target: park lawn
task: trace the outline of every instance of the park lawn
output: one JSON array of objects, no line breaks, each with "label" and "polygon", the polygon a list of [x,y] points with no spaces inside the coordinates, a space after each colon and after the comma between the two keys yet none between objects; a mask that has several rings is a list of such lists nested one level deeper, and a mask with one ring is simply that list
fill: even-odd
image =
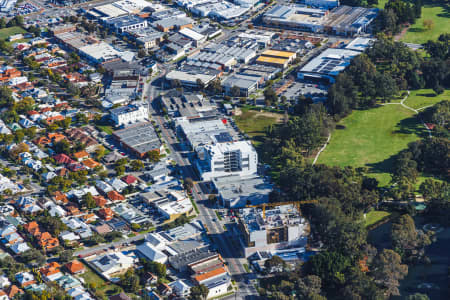
[{"label": "park lawn", "polygon": [[0,29],[0,39],[7,39],[9,36],[21,33],[25,33],[26,31],[22,28],[18,26],[13,26],[15,27],[12,27]]},{"label": "park lawn", "polygon": [[261,112],[250,110],[243,110],[241,114],[234,116],[234,120],[239,129],[250,137],[252,141],[255,145],[259,145],[262,141],[262,138],[265,134],[265,129],[269,126],[278,123],[282,117],[282,115],[273,113],[265,112]]},{"label": "park lawn", "polygon": [[432,89],[421,89],[419,90],[415,90],[410,93],[409,97],[405,100],[404,104],[415,109],[420,109],[437,103],[444,100],[450,100],[450,90],[445,90],[443,94],[437,95],[435,93]]},{"label": "park lawn", "polygon": [[418,139],[420,135],[426,136],[425,130],[415,116],[415,113],[397,104],[393,104],[367,110],[355,111],[350,115],[342,120],[339,124],[345,127],[342,129],[336,129],[333,133],[329,144],[319,157],[318,162],[327,165],[362,167],[367,167],[369,171],[369,175],[374,177],[380,182],[380,186],[385,186],[390,183],[391,178],[390,174],[394,156],[400,151],[406,148],[409,143]]},{"label": "park lawn", "polygon": [[112,295],[117,294],[117,291],[121,290],[121,288],[113,284],[107,282],[98,275],[89,267],[85,265],[86,271],[82,274],[78,275],[85,280],[86,286],[89,286],[89,284],[94,284],[95,288],[99,293],[108,297]]},{"label": "park lawn", "polygon": [[[425,4],[422,8],[422,13],[421,18],[417,19],[415,24],[411,25],[401,40],[405,42],[412,43],[421,44],[426,42],[429,40],[437,40],[440,34],[445,33],[449,31],[450,18],[444,4],[442,3],[429,4]],[[434,21],[434,27],[428,31],[423,25],[423,20],[430,19]]]},{"label": "park lawn", "polygon": [[379,211],[373,210],[366,214],[364,227],[367,227],[372,225],[376,223],[382,219],[390,215],[392,213],[384,211]]}]

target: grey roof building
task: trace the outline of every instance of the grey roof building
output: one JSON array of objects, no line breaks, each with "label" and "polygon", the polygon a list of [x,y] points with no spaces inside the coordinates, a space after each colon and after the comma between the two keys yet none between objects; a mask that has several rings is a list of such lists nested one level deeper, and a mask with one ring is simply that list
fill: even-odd
[{"label": "grey roof building", "polygon": [[156,133],[152,124],[148,122],[142,122],[128,127],[124,129],[113,132],[113,137],[119,142],[121,146],[125,148],[133,154],[139,157],[144,157],[147,152],[155,150],[159,152],[161,150],[162,144],[159,138]]},{"label": "grey roof building", "polygon": [[264,181],[261,177],[243,178],[239,176],[229,176],[214,178],[212,182],[217,190],[224,207],[233,208],[241,208],[246,206],[247,204],[256,205],[268,202],[270,193],[272,190],[272,185]]}]

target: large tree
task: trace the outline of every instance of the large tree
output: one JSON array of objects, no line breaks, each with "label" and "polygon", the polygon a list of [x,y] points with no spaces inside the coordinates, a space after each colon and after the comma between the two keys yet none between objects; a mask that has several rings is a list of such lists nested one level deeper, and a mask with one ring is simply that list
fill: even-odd
[{"label": "large tree", "polygon": [[389,297],[389,296],[393,295],[395,296],[400,294],[398,288],[399,284],[399,280],[403,279],[407,275],[408,271],[408,266],[402,263],[401,256],[394,251],[389,249],[384,249],[375,259],[372,266],[371,265],[372,270],[371,272],[375,280],[375,282],[385,289],[385,295]]}]

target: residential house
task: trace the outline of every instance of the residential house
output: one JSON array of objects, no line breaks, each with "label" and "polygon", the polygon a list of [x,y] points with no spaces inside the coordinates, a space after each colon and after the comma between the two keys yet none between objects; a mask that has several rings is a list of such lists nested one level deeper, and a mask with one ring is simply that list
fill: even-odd
[{"label": "residential house", "polygon": [[111,220],[114,216],[114,214],[112,210],[110,208],[106,207],[104,208],[103,208],[98,211],[98,215],[103,219],[107,221]]},{"label": "residential house", "polygon": [[127,175],[123,177],[120,179],[128,185],[131,185],[137,182],[137,178],[135,176],[131,175]]},{"label": "residential house", "polygon": [[38,245],[48,251],[53,249],[59,246],[59,240],[56,238],[52,237],[50,233],[48,232],[44,232],[38,236],[37,237],[37,241]]},{"label": "residential house", "polygon": [[[68,199],[66,195],[63,193],[59,191],[56,191],[54,194],[53,198],[56,203],[59,204],[66,204],[68,203]],[[58,176],[62,176],[60,173]],[[68,169],[62,168],[66,170]],[[62,170],[61,168],[60,171]]]},{"label": "residential house", "polygon": [[94,231],[101,235],[104,235],[110,232],[112,232],[112,228],[107,224],[101,224],[103,225],[99,225],[94,227]]},{"label": "residential house", "polygon": [[9,298],[10,299],[11,299],[15,298],[17,294],[23,295],[24,293],[24,291],[16,286],[17,285],[13,285],[11,286],[5,290],[6,293]]},{"label": "residential house", "polygon": [[32,249],[24,242],[20,242],[22,243],[17,243],[11,246],[10,248],[15,254],[19,254],[28,251],[30,249]]},{"label": "residential house", "polygon": [[27,272],[21,272],[15,275],[15,277],[16,281],[20,284],[22,288],[33,284],[36,283],[36,282],[33,275],[31,273]]},{"label": "residential house", "polygon": [[50,263],[49,263],[44,267],[40,269],[40,272],[42,276],[45,281],[54,281],[59,278],[63,276],[63,274],[60,270],[60,266],[61,267],[57,262],[52,262]]},{"label": "residential house", "polygon": [[83,150],[84,151],[80,151],[73,154],[73,156],[76,160],[80,162],[85,159],[89,158],[89,153],[87,153],[87,152]]},{"label": "residential house", "polygon": [[127,184],[125,183],[121,180],[117,178],[113,178],[109,180],[107,180],[107,183],[111,185],[112,188],[116,191],[120,193],[121,192],[126,188],[127,188]]},{"label": "residential house", "polygon": [[112,201],[114,202],[115,201],[124,201],[125,199],[125,197],[116,191],[111,191],[107,193],[108,198]]},{"label": "residential house", "polygon": [[11,285],[11,283],[9,279],[3,274],[1,275],[0,276],[0,289],[4,289],[9,286]]},{"label": "residential house", "polygon": [[66,269],[72,274],[74,275],[77,274],[81,274],[85,272],[86,270],[84,266],[80,261],[76,260],[75,260],[71,262],[70,262],[65,265]]},{"label": "residential house", "polygon": [[121,252],[117,252],[110,254],[105,254],[96,258],[90,262],[96,268],[98,272],[102,273],[106,278],[110,278],[110,276],[128,269],[131,267],[134,267],[136,259],[130,256],[125,255]]},{"label": "residential house", "polygon": [[108,201],[102,196],[94,196],[93,198],[96,203],[97,207],[104,207],[107,203]]},{"label": "residential house", "polygon": [[9,298],[6,293],[5,291],[1,290],[0,291],[0,300],[9,300]]}]

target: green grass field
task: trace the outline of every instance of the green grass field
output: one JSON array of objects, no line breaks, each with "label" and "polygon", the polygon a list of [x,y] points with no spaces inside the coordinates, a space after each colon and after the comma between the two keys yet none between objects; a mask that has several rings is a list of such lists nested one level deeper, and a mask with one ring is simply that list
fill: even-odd
[{"label": "green grass field", "polygon": [[10,36],[16,34],[23,33],[27,32],[22,28],[17,26],[13,27],[12,27],[0,29],[0,39],[6,39]]},{"label": "green grass field", "polygon": [[371,226],[372,225],[376,223],[382,219],[390,215],[391,213],[384,211],[379,211],[373,210],[366,214],[365,223],[365,227]]},{"label": "green grass field", "polygon": [[436,96],[435,92],[431,89],[422,89],[420,90],[411,91],[410,95],[404,103],[406,105],[415,109],[419,109],[427,106],[432,105],[444,100],[450,100],[450,90],[445,90],[443,94]]},{"label": "green grass field", "polygon": [[282,116],[278,114],[266,112],[259,112],[251,110],[243,110],[241,115],[234,116],[234,120],[237,126],[244,132],[249,135],[255,145],[259,145],[262,141],[261,139],[265,133],[265,129],[269,126],[274,124],[278,122]]},{"label": "green grass field", "polygon": [[[440,34],[444,33],[449,32],[450,22],[450,5],[441,3],[437,3],[435,4],[427,4],[422,7],[422,13],[421,18],[417,19],[415,24],[411,25],[404,37],[403,35],[402,41],[412,43],[422,44],[429,40],[436,40]],[[428,31],[423,25],[423,21],[427,19],[432,19],[434,22],[434,27]]]},{"label": "green grass field", "polygon": [[339,124],[346,127],[342,129],[336,129],[333,133],[329,144],[320,156],[318,162],[329,165],[362,167],[367,166],[371,175],[380,181],[381,186],[387,185],[391,179],[390,172],[393,160],[393,156],[403,149],[407,147],[408,143],[417,140],[421,135],[425,135],[425,130],[416,118],[414,112],[410,111],[399,105],[394,104],[383,106],[369,110],[355,111],[349,116],[342,120]]}]

